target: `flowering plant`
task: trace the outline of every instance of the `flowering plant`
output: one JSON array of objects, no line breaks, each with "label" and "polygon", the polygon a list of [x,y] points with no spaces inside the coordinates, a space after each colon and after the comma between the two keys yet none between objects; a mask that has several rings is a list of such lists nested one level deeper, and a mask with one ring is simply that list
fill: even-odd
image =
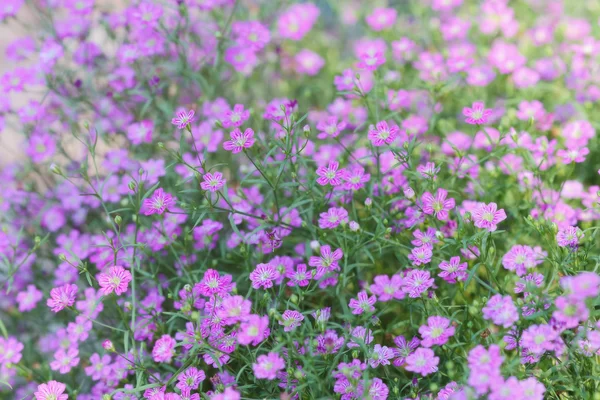
[{"label": "flowering plant", "polygon": [[296,2],[249,0],[130,0],[110,7],[97,0],[3,0],[0,10],[4,30],[20,25],[35,30],[9,43],[5,56],[15,65],[0,77],[0,128],[24,135],[22,158],[2,167],[0,258],[0,397],[57,400],[417,399],[487,400],[598,399],[600,366],[599,185],[600,147],[594,115],[600,96],[597,3],[550,0],[439,0],[391,2],[330,1]]}]

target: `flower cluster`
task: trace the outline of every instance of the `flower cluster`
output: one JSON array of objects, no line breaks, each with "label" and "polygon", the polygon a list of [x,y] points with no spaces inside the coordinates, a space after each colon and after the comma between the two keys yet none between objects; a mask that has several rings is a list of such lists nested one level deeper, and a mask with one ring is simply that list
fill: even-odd
[{"label": "flower cluster", "polygon": [[9,42],[4,53],[9,68],[0,72],[0,129],[3,140],[17,140],[14,152],[0,156],[0,398],[47,400],[235,400],[248,399],[493,400],[596,399],[600,390],[600,319],[597,311],[600,292],[600,144],[594,112],[600,99],[598,21],[600,10],[595,1],[539,0],[272,1],[248,0],[102,0],[1,0],[0,20]]}]

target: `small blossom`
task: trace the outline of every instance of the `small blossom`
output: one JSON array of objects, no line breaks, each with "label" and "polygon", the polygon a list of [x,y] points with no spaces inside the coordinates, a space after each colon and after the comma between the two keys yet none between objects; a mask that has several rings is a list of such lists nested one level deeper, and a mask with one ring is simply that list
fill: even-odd
[{"label": "small blossom", "polygon": [[454,327],[450,325],[450,320],[440,316],[430,316],[427,321],[427,325],[424,325],[419,328],[419,332],[422,337],[421,345],[425,347],[431,347],[434,345],[442,345],[446,343],[450,337],[454,335],[455,329]]},{"label": "small blossom", "polygon": [[497,224],[506,219],[506,214],[503,209],[497,210],[497,204],[492,202],[488,204],[481,203],[472,213],[474,224],[476,227],[486,229],[491,232],[495,231],[497,228]]},{"label": "small blossom", "polygon": [[176,341],[169,335],[164,334],[161,338],[157,340],[152,351],[153,361],[160,363],[170,363],[175,353],[175,349]]},{"label": "small blossom", "polygon": [[413,353],[406,357],[406,364],[405,369],[409,371],[417,373],[425,376],[435,372],[438,370],[439,358],[435,356],[434,352],[430,348],[419,348]]},{"label": "small blossom", "polygon": [[284,326],[284,331],[289,332],[297,328],[301,323],[304,320],[304,316],[300,313],[296,311],[291,310],[287,310],[282,314],[282,318],[279,322],[279,326],[280,325]]},{"label": "small blossom", "polygon": [[176,201],[174,197],[170,194],[165,192],[162,188],[157,188],[154,192],[151,197],[144,200],[143,205],[144,214],[147,215],[158,214],[162,214],[171,207],[175,205]]},{"label": "small blossom", "polygon": [[238,128],[231,132],[231,140],[223,142],[223,149],[230,151],[234,154],[238,153],[248,148],[252,147],[255,141],[254,136],[254,130],[248,128],[242,133]]},{"label": "small blossom", "polygon": [[342,180],[345,175],[345,169],[338,170],[339,166],[339,163],[334,161],[330,161],[327,167],[320,167],[316,170],[316,174],[320,177],[316,180],[318,184],[324,186],[328,184],[333,186],[337,186],[341,184]]},{"label": "small blossom", "polygon": [[379,121],[375,126],[371,126],[368,132],[368,137],[371,141],[373,145],[377,147],[392,143],[398,136],[400,130],[397,125],[393,125],[390,127],[386,121]]},{"label": "small blossom", "polygon": [[225,180],[220,172],[216,172],[212,173],[206,173],[203,177],[203,181],[201,184],[201,188],[211,192],[215,192],[222,188],[225,184]]},{"label": "small blossom", "polygon": [[65,308],[73,305],[74,304],[78,288],[73,284],[68,284],[58,287],[52,289],[50,293],[51,298],[47,300],[47,304],[53,312],[58,312]]},{"label": "small blossom", "polygon": [[34,394],[36,400],[68,400],[68,395],[64,393],[66,389],[66,385],[57,381],[52,380],[52,381],[38,385],[37,390]]},{"label": "small blossom", "polygon": [[373,312],[375,309],[374,305],[376,301],[376,296],[370,296],[370,298],[364,290],[358,293],[357,299],[351,299],[348,305],[352,310],[352,314],[360,315],[364,312]]},{"label": "small blossom", "polygon": [[177,113],[175,118],[173,118],[171,122],[173,125],[177,126],[178,129],[185,129],[190,123],[194,121],[194,117],[195,113],[194,110],[184,111],[186,110],[184,110]]},{"label": "small blossom", "polygon": [[443,221],[447,220],[449,216],[448,212],[455,207],[455,201],[453,198],[447,199],[448,194],[446,190],[439,188],[436,193],[435,198],[431,193],[427,192],[424,193],[421,198],[423,212],[429,215],[433,215],[439,220]]},{"label": "small blossom", "polygon": [[285,367],[285,360],[276,353],[271,352],[267,355],[262,355],[257,358],[257,362],[252,365],[254,373],[256,378],[261,379],[274,380],[277,376],[277,372],[283,370]]},{"label": "small blossom", "polygon": [[485,106],[483,102],[478,101],[473,103],[471,108],[467,107],[463,108],[463,114],[466,118],[465,120],[468,124],[479,125],[487,123],[489,118],[492,113],[492,109],[485,109]]},{"label": "small blossom", "polygon": [[105,296],[108,295],[114,291],[116,295],[121,295],[127,291],[128,285],[132,278],[131,273],[120,266],[116,266],[109,269],[108,273],[102,273],[98,275],[98,282],[100,286],[100,293]]}]

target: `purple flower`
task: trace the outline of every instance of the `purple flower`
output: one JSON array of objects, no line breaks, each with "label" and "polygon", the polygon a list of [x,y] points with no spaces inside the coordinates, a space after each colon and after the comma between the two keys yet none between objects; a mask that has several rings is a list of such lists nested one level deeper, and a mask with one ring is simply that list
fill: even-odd
[{"label": "purple flower", "polygon": [[280,276],[280,272],[272,265],[270,263],[266,264],[261,263],[251,272],[249,278],[252,283],[252,287],[255,289],[267,289],[273,287],[273,281],[277,280]]},{"label": "purple flower", "polygon": [[260,379],[275,380],[277,372],[283,370],[285,367],[285,362],[283,358],[276,353],[271,352],[266,355],[262,355],[257,358],[257,362],[252,365],[253,370],[256,378]]},{"label": "purple flower", "polygon": [[320,214],[319,224],[319,228],[324,229],[333,229],[337,227],[341,223],[348,223],[348,213],[345,209],[341,207],[337,208],[333,207],[326,212]]},{"label": "purple flower", "polygon": [[297,328],[301,323],[304,319],[303,315],[297,311],[291,310],[286,310],[282,315],[278,325],[284,326],[284,332],[289,332]]},{"label": "purple flower", "polygon": [[234,154],[238,153],[248,148],[252,147],[255,141],[254,136],[254,130],[248,128],[242,133],[238,128],[231,132],[231,140],[223,142],[223,149],[230,151]]},{"label": "purple flower", "polygon": [[402,290],[406,293],[412,298],[417,298],[434,284],[434,279],[430,277],[430,273],[428,271],[416,270],[410,270],[407,274],[403,281],[403,285]]},{"label": "purple flower", "polygon": [[189,124],[195,120],[194,116],[196,111],[192,110],[186,111],[184,110],[177,113],[176,112],[176,117],[173,118],[171,122],[173,125],[177,126],[178,129],[185,129]]},{"label": "purple flower", "polygon": [[358,293],[357,299],[351,299],[348,305],[352,310],[352,314],[359,315],[365,312],[373,312],[375,309],[374,305],[376,301],[376,297],[374,296],[369,297],[365,291],[362,291]]},{"label": "purple flower", "polygon": [[368,137],[373,145],[377,147],[383,146],[387,144],[390,144],[397,138],[400,131],[399,127],[397,125],[393,125],[390,127],[386,121],[380,121],[374,126],[370,126],[368,133]]},{"label": "purple flower", "polygon": [[430,316],[427,321],[427,325],[423,325],[418,329],[422,337],[421,345],[425,347],[431,347],[434,345],[442,345],[446,343],[450,337],[454,335],[455,329],[451,324],[449,319],[439,316]]},{"label": "purple flower", "polygon": [[341,184],[342,180],[345,175],[345,169],[338,170],[339,166],[339,163],[335,161],[330,161],[327,167],[320,167],[316,170],[316,174],[320,177],[316,180],[319,185],[325,186],[329,184],[333,186],[337,186]]},{"label": "purple flower", "polygon": [[443,270],[437,275],[439,276],[449,283],[455,284],[458,281],[463,281],[467,279],[467,262],[460,263],[460,259],[459,255],[454,257],[451,257],[450,261],[442,261],[438,267]]},{"label": "purple flower", "polygon": [[176,204],[176,200],[171,194],[164,192],[163,188],[157,188],[154,192],[150,197],[144,200],[143,205],[143,211],[145,215],[159,214],[163,214],[168,209]]},{"label": "purple flower", "polygon": [[497,224],[506,219],[506,214],[503,209],[497,210],[497,204],[492,202],[488,204],[480,203],[476,209],[475,209],[472,214],[475,227],[486,229],[491,232],[495,231],[497,228]]},{"label": "purple flower", "polygon": [[492,113],[492,109],[485,109],[485,105],[484,102],[479,101],[473,103],[471,108],[467,107],[463,107],[463,114],[466,118],[465,117],[465,122],[469,124],[478,125],[484,124],[488,122],[488,120]]},{"label": "purple flower", "polygon": [[50,293],[51,298],[47,300],[47,304],[51,309],[55,313],[60,311],[65,308],[73,305],[75,301],[76,296],[78,289],[76,285],[72,284],[65,284],[65,285],[58,287],[52,289]]},{"label": "purple flower", "polygon": [[430,215],[434,215],[439,220],[443,221],[447,220],[449,216],[447,212],[455,207],[455,201],[453,198],[447,199],[448,192],[445,189],[439,188],[436,193],[435,198],[430,192],[426,192],[421,196],[422,209],[424,213]]},{"label": "purple flower", "polygon": [[439,358],[435,356],[434,352],[428,348],[424,348],[420,347],[413,353],[406,357],[406,362],[405,369],[409,371],[417,373],[425,376],[435,372],[438,370],[437,366],[439,362]]},{"label": "purple flower", "polygon": [[215,172],[213,173],[208,173],[204,174],[203,178],[203,182],[201,184],[201,188],[211,192],[215,192],[222,188],[225,184],[225,180],[220,172]]}]

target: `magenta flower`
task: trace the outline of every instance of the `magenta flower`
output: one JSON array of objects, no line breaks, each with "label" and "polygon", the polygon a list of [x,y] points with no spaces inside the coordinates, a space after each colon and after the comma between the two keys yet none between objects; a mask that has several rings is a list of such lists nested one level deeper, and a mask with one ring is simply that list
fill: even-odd
[{"label": "magenta flower", "polygon": [[484,124],[488,122],[488,120],[492,113],[492,109],[485,109],[485,105],[484,102],[479,101],[473,103],[471,108],[467,107],[463,107],[463,114],[466,118],[465,117],[465,122],[469,124],[478,125]]},{"label": "magenta flower", "polygon": [[170,335],[164,334],[161,338],[157,340],[152,351],[153,360],[158,363],[170,363],[175,353],[175,349],[176,341]]},{"label": "magenta flower", "polygon": [[43,293],[37,289],[35,285],[28,285],[26,290],[21,291],[16,295],[16,300],[19,304],[19,312],[27,312],[33,310],[36,306],[39,301],[43,298]]},{"label": "magenta flower", "polygon": [[312,277],[311,273],[307,271],[307,266],[304,264],[298,264],[295,271],[291,270],[286,273],[286,276],[289,280],[287,285],[292,287],[295,286],[303,287],[308,286],[309,282]]},{"label": "magenta flower", "polygon": [[417,298],[434,284],[434,279],[430,277],[430,273],[428,271],[416,270],[410,270],[407,274],[403,281],[403,285],[402,290],[406,293],[412,298]]},{"label": "magenta flower", "polygon": [[205,380],[206,378],[205,372],[194,367],[189,367],[182,373],[177,377],[178,381],[176,387],[183,391],[187,389],[196,390],[201,382]]},{"label": "magenta flower", "polygon": [[556,154],[558,157],[562,157],[563,163],[568,164],[575,162],[576,163],[581,163],[585,161],[586,157],[590,152],[587,147],[578,147],[572,146],[574,147],[567,147],[567,149],[562,149],[558,150]]},{"label": "magenta flower", "polygon": [[509,296],[503,296],[499,294],[496,294],[489,299],[486,305],[482,310],[484,319],[491,320],[497,325],[503,326],[504,328],[508,328],[514,325],[519,319],[519,315],[516,307],[513,302],[512,298]]},{"label": "magenta flower", "polygon": [[58,287],[52,289],[50,293],[51,298],[47,300],[47,304],[51,309],[55,313],[60,311],[65,308],[73,305],[75,301],[76,296],[78,289],[76,285],[72,284],[65,284],[65,285]]},{"label": "magenta flower", "polygon": [[457,281],[463,281],[467,279],[467,262],[460,263],[460,256],[455,256],[451,257],[450,261],[443,261],[439,264],[439,268],[443,270],[437,275],[443,278],[447,282],[453,284],[457,283]]},{"label": "magenta flower", "polygon": [[269,322],[269,318],[266,316],[261,316],[253,314],[240,324],[240,329],[237,335],[237,342],[242,345],[251,345],[256,346],[266,339],[270,335]]},{"label": "magenta flower", "polygon": [[374,53],[365,53],[361,54],[359,63],[357,64],[357,68],[370,71],[375,71],[379,66],[383,65],[386,61],[384,54],[380,52],[376,52]]},{"label": "magenta flower", "polygon": [[244,149],[252,147],[255,141],[254,136],[254,130],[248,128],[242,133],[238,128],[231,132],[231,140],[223,142],[223,149],[230,151],[234,154],[238,153],[244,150]]},{"label": "magenta flower", "polygon": [[406,357],[413,353],[420,345],[420,341],[417,337],[413,337],[409,343],[404,336],[401,335],[394,338],[394,343],[396,344],[395,353],[396,358],[394,360],[393,364],[398,367],[404,365],[406,361]]},{"label": "magenta flower", "polygon": [[255,289],[267,289],[273,287],[273,281],[277,280],[280,276],[280,272],[274,266],[269,263],[265,264],[260,263],[250,274],[249,278],[252,283],[252,287]]},{"label": "magenta flower", "polygon": [[98,282],[100,286],[99,292],[103,295],[106,296],[110,294],[114,291],[116,295],[120,295],[126,292],[128,287],[128,284],[132,279],[131,273],[120,266],[114,266],[109,269],[108,273],[102,273],[98,275]]},{"label": "magenta flower", "polygon": [[38,385],[37,390],[34,394],[36,400],[68,400],[68,395],[64,393],[66,389],[66,385],[57,381],[52,380],[52,381]]},{"label": "magenta flower", "polygon": [[488,204],[480,203],[475,209],[472,214],[475,227],[486,229],[491,232],[495,231],[497,228],[497,224],[506,219],[507,217],[505,212],[503,209],[497,210],[497,204],[492,202]]},{"label": "magenta flower", "polygon": [[379,147],[387,144],[391,144],[397,137],[401,129],[395,124],[390,127],[386,121],[380,121],[374,126],[369,127],[368,136],[374,146]]},{"label": "magenta flower", "polygon": [[431,349],[427,348],[420,347],[413,353],[406,357],[406,364],[405,369],[409,371],[417,373],[425,376],[435,372],[438,370],[437,366],[439,363],[439,358],[435,356],[434,352]]},{"label": "magenta flower", "polygon": [[75,367],[79,364],[80,358],[78,357],[79,353],[77,348],[71,347],[66,350],[62,348],[55,352],[54,356],[54,360],[50,362],[50,366],[51,370],[56,371],[62,374],[65,374],[71,371],[71,369]]},{"label": "magenta flower", "polygon": [[423,325],[418,329],[422,337],[421,345],[425,347],[431,347],[434,345],[442,345],[446,343],[450,337],[454,335],[456,329],[451,324],[449,319],[439,316],[430,316],[427,321],[427,325]]},{"label": "magenta flower", "polygon": [[567,228],[560,229],[556,236],[558,246],[563,247],[567,247],[576,248],[580,240],[585,237],[584,233],[578,227],[572,226],[565,227]]},{"label": "magenta flower", "polygon": [[435,198],[430,192],[426,192],[421,196],[422,209],[424,213],[430,215],[434,215],[439,220],[443,221],[447,220],[449,216],[448,212],[455,207],[455,201],[453,198],[447,199],[448,192],[445,189],[439,188],[436,193]]},{"label": "magenta flower", "polygon": [[376,368],[380,365],[389,365],[391,364],[390,360],[394,358],[395,354],[393,349],[386,346],[382,346],[379,344],[375,344],[374,348],[370,355],[368,360],[369,364],[372,368]]},{"label": "magenta flower", "polygon": [[352,310],[352,314],[359,315],[365,312],[373,312],[375,309],[374,305],[376,301],[376,296],[370,296],[370,298],[364,290],[358,293],[357,299],[351,299],[348,305]]},{"label": "magenta flower", "polygon": [[347,172],[343,178],[345,182],[344,189],[356,191],[364,187],[365,183],[370,180],[370,174],[366,173],[364,167],[356,165]]},{"label": "magenta flower", "polygon": [[196,111],[192,110],[186,111],[184,110],[177,113],[176,112],[176,117],[172,119],[171,123],[176,126],[177,126],[178,129],[185,129],[189,124],[195,120],[194,116]]},{"label": "magenta flower", "polygon": [[328,211],[320,214],[319,224],[319,228],[324,229],[333,229],[337,227],[341,223],[348,223],[348,212],[344,208],[340,207],[331,207]]},{"label": "magenta flower", "polygon": [[242,125],[245,121],[249,119],[250,115],[250,110],[244,110],[244,106],[241,104],[236,104],[233,109],[225,112],[222,122],[223,127],[227,128],[234,127],[238,127]]},{"label": "magenta flower", "polygon": [[201,184],[201,188],[211,192],[215,192],[222,188],[225,184],[225,180],[220,172],[216,172],[212,173],[206,173],[203,177],[203,181]]},{"label": "magenta flower", "polygon": [[331,137],[337,137],[346,126],[346,122],[342,121],[338,122],[338,118],[336,116],[332,116],[323,121],[321,121],[315,126],[319,131],[317,138],[321,139],[325,139]]},{"label": "magenta flower", "polygon": [[176,204],[176,200],[171,194],[164,192],[163,188],[157,188],[154,192],[150,197],[144,200],[143,205],[143,211],[145,215],[159,214],[163,214],[168,209]]},{"label": "magenta flower", "polygon": [[405,294],[402,290],[402,285],[403,279],[400,274],[395,274],[390,278],[386,275],[379,275],[374,278],[374,283],[370,285],[370,291],[378,297],[378,301],[382,302],[386,302],[393,299],[401,299],[405,297]]},{"label": "magenta flower", "polygon": [[277,373],[285,368],[285,360],[276,353],[271,352],[266,355],[262,355],[257,358],[257,362],[252,365],[254,373],[256,378],[261,379],[273,380],[277,377]]},{"label": "magenta flower", "polygon": [[202,280],[194,286],[194,291],[198,291],[202,295],[208,297],[216,295],[222,297],[229,293],[233,287],[231,275],[227,275],[221,276],[217,270],[209,269],[205,272]]},{"label": "magenta flower", "polygon": [[316,180],[318,184],[324,186],[330,184],[333,186],[337,186],[341,184],[343,179],[345,175],[345,169],[338,170],[339,163],[335,161],[331,161],[326,168],[322,166],[317,169],[316,174],[320,177]]},{"label": "magenta flower", "polygon": [[285,310],[281,316],[281,319],[278,324],[284,326],[284,332],[289,332],[295,329],[300,326],[305,317],[297,311],[291,310]]},{"label": "magenta flower", "polygon": [[315,256],[311,256],[309,260],[309,266],[317,267],[317,272],[314,277],[314,279],[319,279],[324,276],[328,272],[332,272],[336,271],[340,269],[338,261],[342,259],[343,255],[342,250],[338,248],[333,252],[331,252],[331,248],[328,244],[320,247],[320,257]]},{"label": "magenta flower", "polygon": [[429,263],[431,260],[433,254],[431,245],[422,245],[424,246],[414,248],[411,250],[411,254],[408,255],[408,259],[416,266]]},{"label": "magenta flower", "polygon": [[8,337],[6,340],[4,337],[0,337],[0,366],[3,366],[9,363],[13,364],[17,364],[21,360],[22,356],[23,344],[12,337]]},{"label": "magenta flower", "polygon": [[217,312],[217,316],[223,319],[223,324],[228,325],[232,325],[240,321],[246,320],[250,314],[252,302],[239,295],[227,297],[223,300],[220,307]]}]

